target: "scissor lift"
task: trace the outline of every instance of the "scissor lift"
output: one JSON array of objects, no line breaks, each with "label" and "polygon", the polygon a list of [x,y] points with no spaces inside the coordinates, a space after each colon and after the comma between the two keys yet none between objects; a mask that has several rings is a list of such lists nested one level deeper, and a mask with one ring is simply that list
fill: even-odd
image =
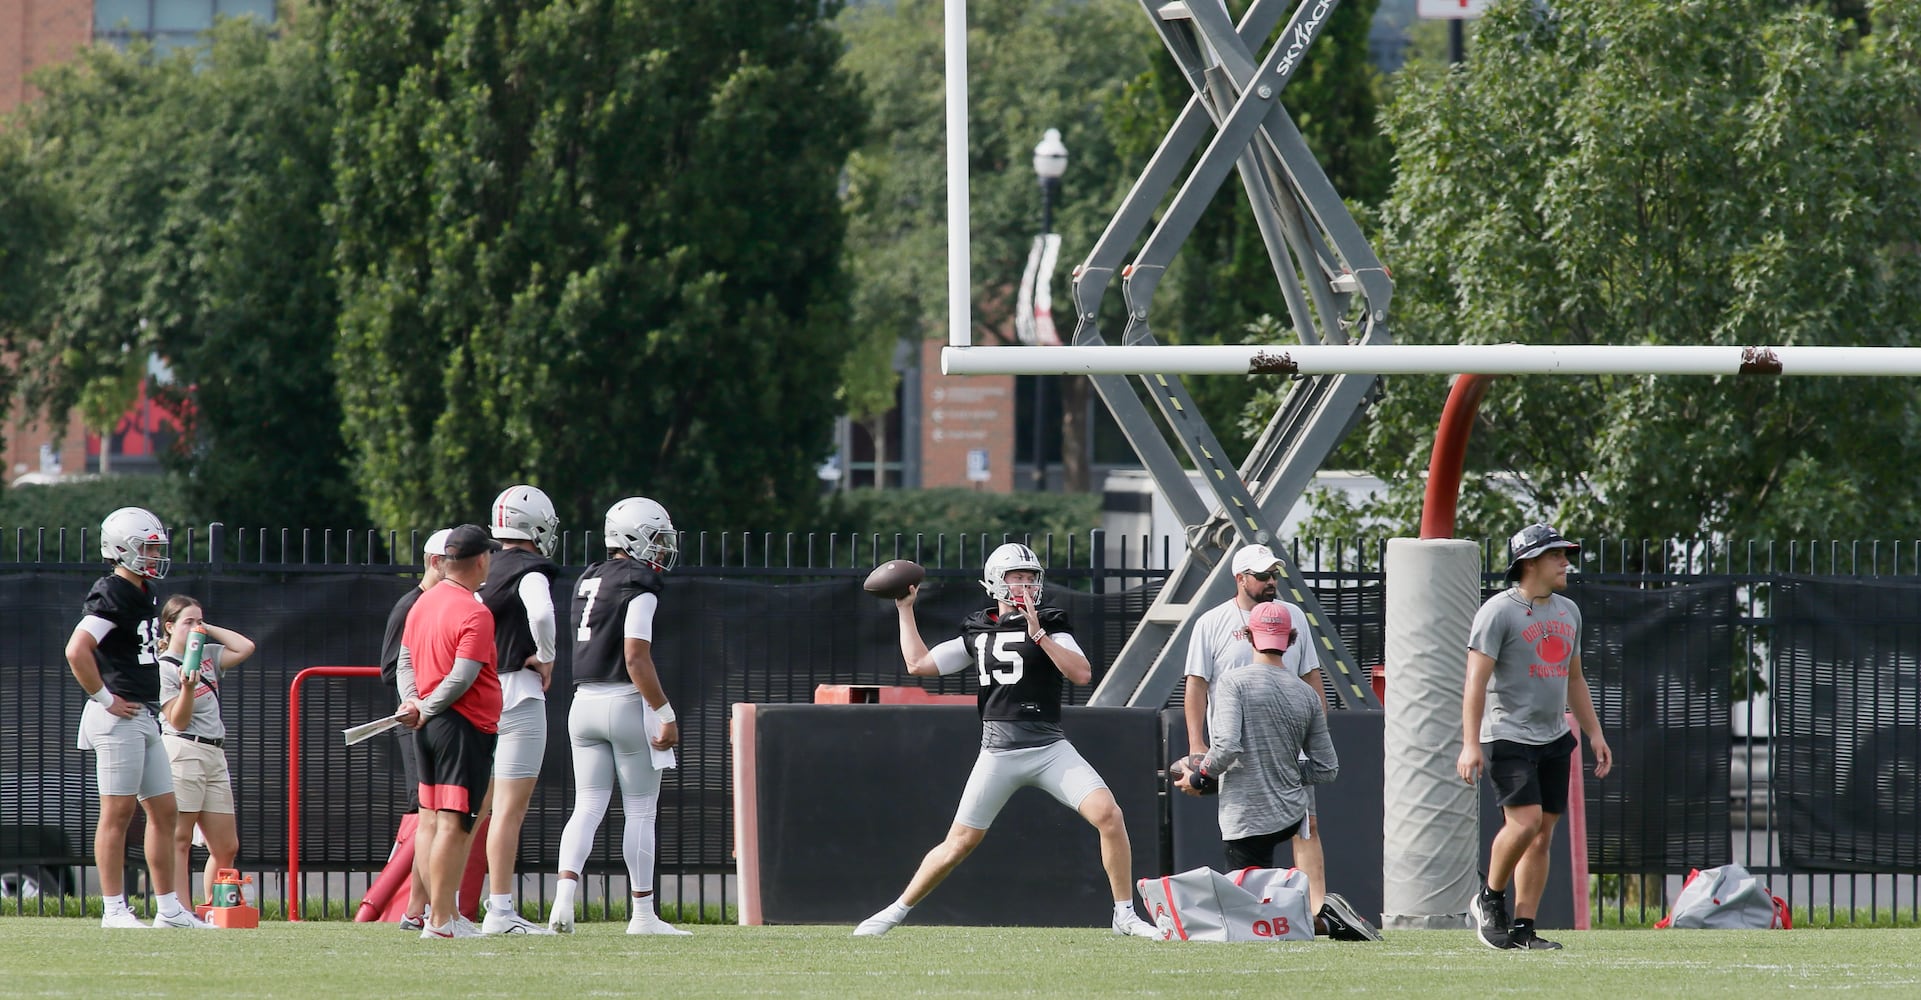
[{"label": "scissor lift", "polygon": [[[1121,344],[1152,346],[1152,299],[1165,269],[1231,171],[1238,171],[1296,332],[1303,345],[1385,345],[1391,281],[1278,99],[1340,0],[1303,0],[1277,40],[1257,62],[1253,53],[1290,7],[1290,0],[1255,0],[1237,27],[1219,0],[1143,1],[1143,8],[1194,92],[1083,264],[1074,271],[1075,347],[1107,344],[1097,322],[1102,300],[1118,271],[1128,315]],[[1285,516],[1369,403],[1378,377],[1346,373],[1299,378],[1245,460],[1234,466],[1177,375],[1134,375],[1220,505],[1216,514],[1195,489],[1169,443],[1125,375],[1092,375],[1094,386],[1187,532],[1185,554],[1089,700],[1092,705],[1161,707],[1179,682],[1193,620],[1198,613],[1231,597],[1234,585],[1227,555],[1241,544],[1276,542],[1272,526]],[[1297,568],[1278,545],[1285,577],[1282,596],[1304,608],[1335,694],[1346,707],[1380,707],[1368,679]],[[1134,262],[1122,268],[1122,257],[1153,224]],[[1156,223],[1152,214],[1179,180],[1181,186]]]}]

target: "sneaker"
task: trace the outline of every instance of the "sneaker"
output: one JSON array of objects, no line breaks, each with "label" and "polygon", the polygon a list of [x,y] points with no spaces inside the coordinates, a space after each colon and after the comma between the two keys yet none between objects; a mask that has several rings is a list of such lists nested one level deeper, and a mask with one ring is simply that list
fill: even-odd
[{"label": "sneaker", "polygon": [[555,934],[572,934],[575,930],[574,912],[572,905],[564,908],[557,908],[550,916],[547,926],[548,930]]},{"label": "sneaker", "polygon": [[1161,933],[1155,926],[1140,919],[1136,914],[1130,912],[1123,915],[1117,913],[1112,922],[1112,931],[1116,936],[1161,939]]},{"label": "sneaker", "polygon": [[447,925],[439,927],[430,924],[421,931],[421,939],[477,938],[481,936],[479,930],[470,922],[458,918]]},{"label": "sneaker", "polygon": [[899,925],[899,921],[878,914],[865,920],[857,926],[852,936],[879,936],[887,933]]},{"label": "sneaker", "polygon": [[632,935],[674,936],[691,936],[691,932],[677,928],[667,923],[650,910],[636,914],[628,923],[626,933]]},{"label": "sneaker", "polygon": [[1343,896],[1330,892],[1325,895],[1320,915],[1327,928],[1326,934],[1330,939],[1343,941],[1381,941],[1381,934],[1357,912]]},{"label": "sneaker", "polygon": [[399,930],[419,932],[425,928],[425,913],[420,916],[403,916],[398,923]]},{"label": "sneaker", "polygon": [[130,910],[122,910],[104,914],[101,921],[101,927],[107,929],[152,929],[153,925],[144,920]]},{"label": "sneaker", "polygon": [[162,914],[156,916],[153,921],[152,926],[157,929],[214,929],[214,925],[196,916],[190,911],[183,908],[170,916]]},{"label": "sneaker", "polygon": [[1489,948],[1504,950],[1514,947],[1509,938],[1510,925],[1504,893],[1496,895],[1484,889],[1475,894],[1470,906],[1470,915],[1476,926],[1476,938]]},{"label": "sneaker", "polygon": [[1532,925],[1514,927],[1509,935],[1510,948],[1518,950],[1563,950],[1562,944],[1538,937]]},{"label": "sneaker", "polygon": [[480,934],[487,935],[518,934],[523,935],[552,935],[557,933],[541,925],[528,920],[515,911],[490,911],[486,914],[480,927]]}]

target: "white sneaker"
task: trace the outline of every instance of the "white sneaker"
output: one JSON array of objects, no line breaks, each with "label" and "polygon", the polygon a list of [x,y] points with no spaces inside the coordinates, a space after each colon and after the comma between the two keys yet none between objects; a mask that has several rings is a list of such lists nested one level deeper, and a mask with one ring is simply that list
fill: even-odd
[{"label": "white sneaker", "polygon": [[572,905],[562,908],[557,908],[551,913],[547,926],[549,932],[556,934],[572,934],[575,930],[575,919]]},{"label": "white sneaker", "polygon": [[156,915],[151,926],[158,929],[215,929],[213,925],[197,917],[192,911],[181,909],[171,916],[165,915]]},{"label": "white sneaker", "polygon": [[120,911],[103,914],[101,928],[112,929],[152,929],[153,925],[144,920],[130,910],[118,910]]},{"label": "white sneaker", "polygon": [[480,934],[487,935],[517,934],[522,935],[552,935],[556,932],[526,919],[517,912],[511,911],[496,911],[488,910],[480,927]]},{"label": "white sneaker", "polygon": [[1117,936],[1159,939],[1162,933],[1154,926],[1140,919],[1136,914],[1130,912],[1124,915],[1116,915],[1112,923],[1112,931]]},{"label": "white sneaker", "polygon": [[863,921],[853,932],[853,936],[879,936],[887,933],[899,925],[900,921],[878,914]]},{"label": "white sneaker", "polygon": [[626,933],[630,935],[684,936],[691,936],[691,932],[677,928],[660,919],[656,913],[649,910],[635,915],[628,923]]},{"label": "white sneaker", "polygon": [[480,931],[469,921],[458,918],[448,924],[437,927],[430,923],[421,931],[421,939],[477,938],[481,936]]}]

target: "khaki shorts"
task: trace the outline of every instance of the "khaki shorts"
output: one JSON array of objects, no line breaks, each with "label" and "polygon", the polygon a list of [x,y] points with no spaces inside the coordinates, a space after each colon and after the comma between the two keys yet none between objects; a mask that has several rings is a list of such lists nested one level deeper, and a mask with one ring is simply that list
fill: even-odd
[{"label": "khaki shorts", "polygon": [[163,739],[170,760],[177,806],[179,813],[217,813],[232,814],[236,811],[229,768],[223,749],[167,734]]}]

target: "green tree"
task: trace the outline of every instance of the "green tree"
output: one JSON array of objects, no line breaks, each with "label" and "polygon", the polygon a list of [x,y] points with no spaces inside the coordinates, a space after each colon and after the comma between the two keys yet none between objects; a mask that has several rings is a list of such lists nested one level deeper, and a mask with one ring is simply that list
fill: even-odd
[{"label": "green tree", "polygon": [[[1088,252],[1140,166],[1125,162],[1112,137],[1106,114],[1158,44],[1137,4],[1120,0],[1038,5],[1017,0],[979,0],[968,4],[970,225],[974,342],[1001,342],[1011,338],[1017,286],[1034,236],[1040,232],[1042,203],[1032,163],[1034,147],[1047,128],[1059,128],[1071,156],[1053,222],[1063,238],[1062,272],[1054,282],[1056,313],[1064,335],[1073,328],[1064,271]],[[893,373],[889,361],[896,341],[945,336],[947,308],[943,6],[938,0],[905,0],[899,4],[852,7],[837,22],[848,44],[843,64],[858,77],[873,115],[867,141],[848,159],[846,267],[855,280],[854,327],[867,344],[842,373],[851,412],[856,418],[877,415],[892,406]]]},{"label": "green tree", "polygon": [[110,430],[147,376],[149,354],[166,361],[172,381],[148,383],[153,396],[179,416],[187,433],[166,461],[183,475],[185,500],[195,517],[256,526],[358,524],[364,515],[347,479],[329,359],[336,310],[328,270],[332,241],[320,215],[331,188],[326,160],[331,106],[319,60],[318,18],[297,18],[277,36],[250,19],[222,22],[202,48],[158,59],[142,46],[123,53],[99,46],[40,78],[43,95],[26,112],[24,132],[42,153],[35,161],[42,183],[61,192],[74,216],[64,238],[45,245],[57,293],[41,305],[24,388],[33,407],[57,417],[78,404],[90,429]]},{"label": "green tree", "polygon": [[[1392,148],[1376,121],[1383,81],[1369,62],[1368,35],[1379,0],[1348,0],[1337,7],[1280,97],[1336,190],[1361,217],[1386,195],[1392,175]],[[1235,344],[1249,342],[1248,326],[1264,315],[1287,315],[1274,272],[1237,173],[1231,174],[1174,259],[1156,295],[1153,329],[1162,342],[1186,344]],[[1163,48],[1156,46],[1151,68],[1139,74],[1107,115],[1130,162],[1144,163],[1193,92]],[[1261,383],[1240,378],[1187,379],[1187,386],[1230,455],[1248,452],[1266,420],[1245,424],[1240,418]],[[1251,48],[1258,58],[1275,42],[1272,38]],[[1291,325],[1271,331],[1291,342]],[[1229,4],[1237,22],[1247,3]]]},{"label": "green tree", "polygon": [[[1489,12],[1468,65],[1401,81],[1386,118],[1401,167],[1385,213],[1389,236],[1384,255],[1398,282],[1393,326],[1401,343],[1914,345],[1921,330],[1921,158],[1914,110],[1921,105],[1921,4],[1877,3],[1866,38],[1819,6],[1763,0],[1568,0],[1551,6],[1505,2]],[[1745,537],[1868,536],[1921,515],[1921,477],[1905,458],[1919,428],[1913,385],[1901,379],[1539,377],[1502,379],[1489,392],[1469,457],[1472,471],[1508,474],[1525,506],[1574,530],[1654,538],[1716,532]],[[1399,484],[1384,512],[1405,528],[1418,516],[1419,480],[1447,387],[1441,378],[1396,378],[1357,450],[1367,467]],[[1467,518],[1463,532],[1500,532],[1512,526]]]},{"label": "green tree", "polygon": [[759,0],[662,8],[635,0],[481,2],[477,0],[344,0],[329,7],[329,68],[341,113],[334,144],[341,320],[336,358],[354,473],[379,524],[406,525],[473,517],[496,489],[518,480],[543,486],[571,525],[594,523],[611,500],[640,492],[663,500],[685,525],[732,527],[778,522],[812,505],[815,465],[829,448],[838,366],[850,348],[836,180],[862,119],[852,84],[836,67],[840,42],[825,23],[833,8]]},{"label": "green tree", "polygon": [[[69,226],[66,209],[36,161],[47,152],[35,143],[25,129],[0,126],[0,352],[16,358],[40,339],[43,319],[54,278],[50,250]],[[18,376],[18,365],[0,365],[0,417],[10,411]]]}]

